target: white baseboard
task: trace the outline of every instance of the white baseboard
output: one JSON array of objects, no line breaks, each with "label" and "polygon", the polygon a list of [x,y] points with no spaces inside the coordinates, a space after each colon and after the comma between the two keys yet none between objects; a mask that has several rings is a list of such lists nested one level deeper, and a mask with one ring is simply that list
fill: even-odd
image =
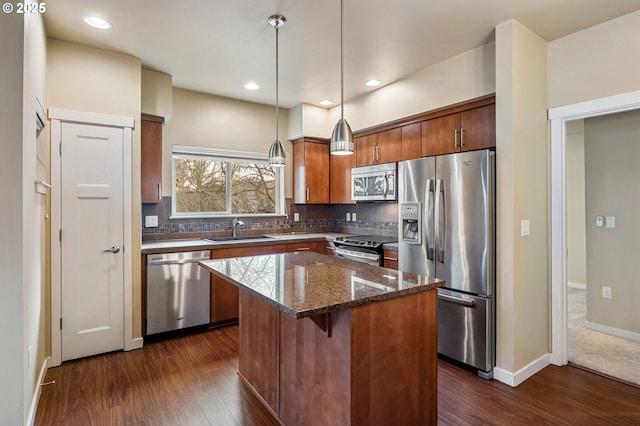
[{"label": "white baseboard", "polygon": [[586,290],[587,285],[583,283],[569,282],[567,284],[568,287],[575,288],[579,289]]},{"label": "white baseboard", "polygon": [[124,351],[129,351],[143,348],[143,343],[144,341],[142,337],[138,338],[134,338],[129,341],[125,346]]},{"label": "white baseboard", "polygon": [[494,379],[513,387],[515,387],[534,375],[550,364],[550,354],[545,354],[527,365],[518,371],[514,373],[498,368],[494,368]]},{"label": "white baseboard", "polygon": [[42,385],[44,382],[44,380],[50,359],[50,357],[45,357],[39,375],[34,392],[28,416],[26,425],[33,426],[35,421],[35,417],[37,410],[39,399],[41,392]]},{"label": "white baseboard", "polygon": [[585,321],[584,324],[585,328],[596,331],[631,340],[640,342],[640,333],[630,331],[607,326],[601,324]]}]

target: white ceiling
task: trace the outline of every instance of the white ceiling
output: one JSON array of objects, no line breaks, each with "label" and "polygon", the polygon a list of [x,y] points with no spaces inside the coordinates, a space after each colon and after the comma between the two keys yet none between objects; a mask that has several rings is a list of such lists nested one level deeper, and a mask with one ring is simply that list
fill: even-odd
[{"label": "white ceiling", "polygon": [[[172,74],[174,86],[250,101],[269,104],[275,104],[275,30],[266,23],[271,14],[283,14],[289,22],[280,29],[280,106],[289,107],[305,102],[317,105],[322,99],[331,99],[338,105],[340,97],[340,0],[57,0],[48,4],[44,19],[49,37],[119,52],[141,58],[143,67]],[[372,90],[363,84],[367,78],[376,78],[387,84],[419,70],[491,41],[495,26],[513,17],[548,41],[640,9],[640,0],[344,0],[345,43],[345,101]],[[111,30],[103,31],[90,28],[80,19],[87,14],[101,16],[114,23]],[[256,91],[247,91],[242,85],[252,80],[262,87]]]}]

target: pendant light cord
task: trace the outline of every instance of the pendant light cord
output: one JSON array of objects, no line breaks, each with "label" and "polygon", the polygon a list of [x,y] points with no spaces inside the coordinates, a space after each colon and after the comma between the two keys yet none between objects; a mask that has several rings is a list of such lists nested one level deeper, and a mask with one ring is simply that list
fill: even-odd
[{"label": "pendant light cord", "polygon": [[344,11],[344,0],[341,0],[341,14],[340,12],[341,20],[341,30],[340,34],[341,42],[341,120],[344,120],[344,39],[343,35],[344,29],[343,19]]},{"label": "pendant light cord", "polygon": [[278,115],[279,109],[279,94],[278,96],[279,90],[279,45],[278,41],[279,35],[279,28],[280,24],[276,23],[275,27],[276,33],[276,73],[275,71],[276,79],[276,134],[275,140],[278,141],[279,139],[279,113]]}]

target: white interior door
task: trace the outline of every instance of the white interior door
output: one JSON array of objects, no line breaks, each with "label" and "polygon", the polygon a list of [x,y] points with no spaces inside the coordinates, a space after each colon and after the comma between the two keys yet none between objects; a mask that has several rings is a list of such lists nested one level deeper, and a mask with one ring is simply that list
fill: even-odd
[{"label": "white interior door", "polygon": [[61,132],[61,336],[62,361],[123,349],[124,342],[123,325],[124,260],[123,164],[124,141],[122,128],[86,124],[62,123]]}]

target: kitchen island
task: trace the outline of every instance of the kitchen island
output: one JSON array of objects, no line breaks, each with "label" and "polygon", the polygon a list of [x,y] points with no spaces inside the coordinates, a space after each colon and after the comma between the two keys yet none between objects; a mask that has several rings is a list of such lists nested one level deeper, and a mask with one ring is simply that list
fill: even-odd
[{"label": "kitchen island", "polygon": [[398,425],[435,424],[437,417],[437,354],[436,289],[445,283],[438,280],[309,252],[275,254],[201,261],[203,267],[241,289],[240,300],[240,327],[239,376],[260,398],[276,418],[285,425],[360,425],[389,424]]}]

